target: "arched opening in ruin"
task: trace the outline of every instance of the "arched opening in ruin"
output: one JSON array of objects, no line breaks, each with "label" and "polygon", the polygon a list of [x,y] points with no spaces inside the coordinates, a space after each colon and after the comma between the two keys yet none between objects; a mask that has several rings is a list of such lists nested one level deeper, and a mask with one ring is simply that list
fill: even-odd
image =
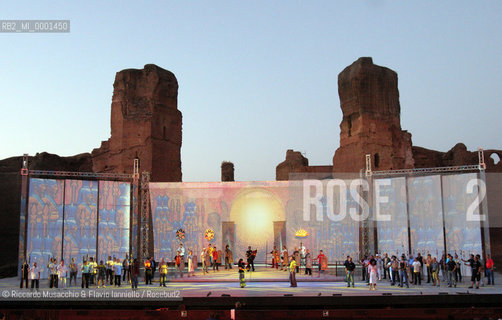
[{"label": "arched opening in ruin", "polygon": [[166,137],[166,126],[164,126],[163,129],[163,138],[165,141]]},{"label": "arched opening in ruin", "polygon": [[379,155],[377,152],[374,156],[374,165],[375,169],[379,167],[379,163],[380,159],[379,160]]},{"label": "arched opening in ruin", "polygon": [[495,165],[497,165],[500,161],[501,160],[499,154],[495,153],[492,153],[490,156],[490,157],[494,162]]}]

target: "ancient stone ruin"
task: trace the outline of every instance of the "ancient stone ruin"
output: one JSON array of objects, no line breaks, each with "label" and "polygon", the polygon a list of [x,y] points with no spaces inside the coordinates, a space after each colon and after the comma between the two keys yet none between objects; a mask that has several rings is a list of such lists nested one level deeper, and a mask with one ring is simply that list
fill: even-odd
[{"label": "ancient stone ruin", "polygon": [[[331,171],[335,174],[345,172],[359,172],[365,169],[365,156],[370,153],[372,170],[390,170],[416,168],[424,168],[478,164],[478,155],[476,151],[470,152],[461,142],[447,152],[441,152],[420,147],[412,146],[411,134],[401,128],[400,119],[400,109],[397,73],[387,68],[373,64],[372,58],[359,58],[338,75],[338,89],[343,118],[340,124],[340,146],[335,152],[332,166],[308,166],[308,159],[299,153],[292,150],[287,150],[286,160],[276,166],[276,180],[285,180],[308,177],[312,172],[326,172]],[[485,150],[484,154],[488,172],[502,172],[502,161],[496,164],[490,156],[495,153],[502,158],[502,150]],[[302,176],[294,173],[304,173]]]},{"label": "ancient stone ruin", "polygon": [[150,171],[152,181],[162,181],[177,182],[182,180],[181,161],[180,153],[182,141],[182,115],[177,106],[178,83],[174,74],[155,65],[149,64],[140,70],[129,69],[118,72],[115,79],[111,111],[111,136],[109,140],[102,142],[101,147],[92,151],[93,172],[132,173],[134,160],[138,158],[140,162],[140,171]]},{"label": "ancient stone ruin", "polygon": [[221,165],[221,180],[222,182],[235,181],[234,178],[234,164],[232,163],[233,162],[223,161]]},{"label": "ancient stone ruin", "polygon": [[333,160],[333,172],[355,172],[365,167],[365,154],[371,154],[373,161],[372,167],[376,170],[387,170],[409,168],[413,168],[414,164],[411,148],[411,133],[401,130],[400,119],[400,109],[397,73],[387,68],[374,65],[371,58],[360,58],[340,73],[338,77],[338,89],[343,117],[340,127],[340,147],[336,150]]}]

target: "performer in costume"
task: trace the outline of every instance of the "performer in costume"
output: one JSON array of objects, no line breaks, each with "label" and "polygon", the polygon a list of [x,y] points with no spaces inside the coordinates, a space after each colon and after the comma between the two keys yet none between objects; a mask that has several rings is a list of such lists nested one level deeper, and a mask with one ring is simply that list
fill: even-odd
[{"label": "performer in costume", "polygon": [[213,251],[213,255],[212,253],[213,259],[213,272],[219,271],[218,266],[218,252],[216,248],[216,246],[214,246]]},{"label": "performer in costume", "polygon": [[313,260],[317,260],[319,261],[318,270],[318,276],[319,278],[321,273],[325,274],[324,273],[324,271],[327,270],[327,257],[324,255],[323,250],[320,250],[320,251],[319,255]]},{"label": "performer in costume", "polygon": [[312,276],[312,267],[313,261],[312,256],[309,251],[309,249],[306,250],[305,261],[305,274],[308,275]]},{"label": "performer in costume", "polygon": [[207,256],[208,254],[209,262],[208,267],[211,266],[212,268],[213,262],[213,248],[209,242],[207,249],[206,250]]},{"label": "performer in costume", "polygon": [[293,287],[297,287],[296,276],[296,268],[297,270],[296,260],[294,256],[291,256],[291,260],[289,268],[290,273],[289,278],[290,276],[290,286]]},{"label": "performer in costume", "polygon": [[207,273],[207,261],[206,257],[207,255],[205,247],[200,254],[202,264],[202,268],[203,274]]},{"label": "performer in costume", "polygon": [[225,252],[225,269],[232,269],[233,259],[233,254],[229,247],[229,245],[226,245]]},{"label": "performer in costume", "polygon": [[164,260],[164,258],[162,258],[159,266],[160,276],[160,286],[166,287],[167,266],[167,264]]},{"label": "performer in costume", "polygon": [[128,256],[126,253],[126,256],[122,263],[123,267],[123,279],[122,279],[125,283],[126,279],[130,284],[130,265]]},{"label": "performer in costume", "polygon": [[299,251],[295,246],[295,252],[294,250],[293,256],[295,260],[296,264],[296,273],[300,273],[299,272],[301,261],[301,256]]},{"label": "performer in costume", "polygon": [[51,258],[48,267],[50,274],[50,288],[58,288],[58,277],[56,260],[55,258]]},{"label": "performer in costume", "polygon": [[239,275],[240,287],[243,288],[246,286],[245,279],[245,267],[246,267],[244,262],[242,258],[241,258],[238,263],[238,271]]},{"label": "performer in costume", "polygon": [[177,253],[173,260],[175,264],[175,273],[179,272],[181,277],[182,277],[181,263],[181,259],[180,254],[178,251]]},{"label": "performer in costume", "polygon": [[246,251],[247,263],[247,269],[248,273],[252,268],[253,273],[255,271],[254,264],[254,260],[256,256],[257,252],[257,250],[251,250],[251,246],[249,246],[248,249],[247,253]]},{"label": "performer in costume", "polygon": [[30,269],[29,275],[31,280],[31,289],[35,289],[38,291],[39,288],[40,272],[37,266],[37,264],[35,261]]},{"label": "performer in costume", "polygon": [[278,268],[278,259],[276,259],[277,254],[278,250],[277,250],[276,246],[274,246],[272,251],[270,253],[272,257],[272,267],[270,268],[274,268],[274,267]]},{"label": "performer in costume", "polygon": [[87,259],[86,261],[85,259],[81,269],[82,271],[82,283],[81,287],[84,288],[89,288],[89,277],[90,273],[89,272],[89,267]]},{"label": "performer in costume", "polygon": [[299,250],[301,261],[301,265],[305,266],[306,261],[305,260],[306,253],[306,249],[302,242],[300,244]]},{"label": "performer in costume", "polygon": [[289,258],[287,249],[285,245],[283,245],[282,255],[281,268],[280,270],[283,271],[281,270],[287,271],[288,269]]},{"label": "performer in costume", "polygon": [[115,258],[114,267],[114,275],[115,273],[114,285],[119,287],[121,286],[122,268],[122,264],[119,258]]},{"label": "performer in costume", "polygon": [[66,265],[64,264],[64,260],[62,259],[60,264],[59,264],[57,268],[58,276],[59,281],[62,289],[66,289],[66,281],[68,273],[68,269]]},{"label": "performer in costume", "polygon": [[222,265],[221,264],[223,256],[223,252],[221,250],[217,250],[217,269],[218,271],[218,267]]},{"label": "performer in costume", "polygon": [[113,261],[111,257],[112,256],[108,256],[108,259],[106,263],[106,283],[108,283],[111,285],[113,285]]},{"label": "performer in costume", "polygon": [[[106,271],[106,267],[102,259],[100,262],[98,266],[97,267],[98,274],[97,279],[97,283],[99,289],[100,286],[105,287]],[[71,276],[70,279],[71,281]]]},{"label": "performer in costume", "polygon": [[195,276],[194,274],[194,270],[196,259],[197,258],[193,255],[192,250],[189,250],[188,258],[188,277],[190,277],[190,275]]},{"label": "performer in costume", "polygon": [[138,286],[138,279],[140,272],[140,268],[139,261],[135,258],[133,261],[131,269],[131,285],[133,290],[136,290]]},{"label": "performer in costume", "polygon": [[90,271],[90,284],[96,286],[97,267],[97,263],[94,261],[93,257],[90,257],[89,267]]},{"label": "performer in costume", "polygon": [[179,252],[180,260],[180,266],[179,264],[180,270],[180,276],[183,277],[183,273],[185,268],[185,250],[183,246],[183,243],[180,243],[179,247],[177,250],[178,254]]},{"label": "performer in costume", "polygon": [[69,265],[70,276],[69,285],[70,287],[72,284],[72,278],[74,281],[74,285],[76,285],[76,280],[78,271],[77,266],[75,262],[75,258],[72,258],[71,262]]},{"label": "performer in costume", "polygon": [[152,265],[150,259],[148,259],[144,262],[145,272],[145,285],[152,284]]},{"label": "performer in costume", "polygon": [[22,290],[23,286],[23,282],[25,283],[25,287],[28,289],[29,288],[28,284],[29,268],[30,270],[29,265],[25,259],[21,268],[21,280],[20,287]]}]

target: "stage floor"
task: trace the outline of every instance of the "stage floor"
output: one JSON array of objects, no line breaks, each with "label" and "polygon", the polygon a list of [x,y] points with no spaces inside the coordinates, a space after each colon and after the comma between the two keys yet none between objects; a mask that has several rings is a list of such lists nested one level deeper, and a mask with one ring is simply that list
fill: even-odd
[{"label": "stage floor", "polygon": [[[318,276],[316,271],[313,276],[297,275],[298,287],[292,288],[289,284],[289,272],[274,270],[262,267],[258,267],[255,272],[246,272],[246,287],[240,289],[237,269],[227,270],[221,270],[217,272],[210,271],[209,274],[203,275],[201,271],[197,271],[194,277],[176,277],[170,272],[166,287],[159,287],[159,275],[156,271],[153,285],[145,285],[144,281],[140,281],[138,291],[145,290],[161,291],[166,290],[179,290],[181,297],[208,297],[220,297],[225,294],[234,297],[278,297],[286,295],[301,296],[330,296],[334,295],[351,296],[364,296],[387,295],[391,294],[394,296],[456,294],[502,294],[502,285],[480,287],[480,289],[469,289],[470,281],[465,277],[463,282],[457,284],[457,288],[448,288],[446,283],[442,282],[440,287],[434,287],[424,281],[419,286],[410,285],[410,288],[400,288],[396,286],[391,286],[388,280],[378,281],[376,290],[370,291],[366,283],[361,281],[360,274],[356,276],[355,288],[348,288],[342,277],[331,274]],[[19,278],[0,278],[0,291],[19,289]],[[91,285],[89,290],[94,289],[101,291],[114,290],[131,290],[131,285],[122,283],[122,287],[107,286],[103,288],[95,288]],[[44,279],[40,281],[40,290],[49,289],[48,280]],[[81,289],[80,286],[71,286],[69,290]]]}]

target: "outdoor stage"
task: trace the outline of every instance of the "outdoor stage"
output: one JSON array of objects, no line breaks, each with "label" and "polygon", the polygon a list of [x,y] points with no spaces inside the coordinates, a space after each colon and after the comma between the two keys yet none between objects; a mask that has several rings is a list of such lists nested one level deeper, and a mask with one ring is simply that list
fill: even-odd
[{"label": "outdoor stage", "polygon": [[[360,276],[356,276],[356,288],[348,288],[342,278],[328,275],[317,278],[316,271],[313,276],[298,275],[298,287],[290,288],[288,280],[289,272],[280,271],[259,267],[256,272],[246,273],[247,285],[245,289],[239,287],[237,270],[212,272],[204,276],[198,271],[195,278],[174,278],[171,272],[166,288],[159,287],[157,272],[156,281],[150,286],[140,283],[137,293],[141,298],[124,298],[102,297],[106,294],[131,292],[130,286],[85,289],[86,298],[67,299],[45,298],[30,300],[5,298],[4,292],[19,289],[19,280],[16,278],[0,279],[0,289],[2,296],[0,310],[9,315],[8,319],[19,319],[18,315],[29,316],[31,311],[33,317],[43,315],[50,311],[53,318],[63,319],[66,317],[91,316],[98,319],[110,319],[153,318],[162,314],[169,315],[169,319],[183,318],[183,312],[187,313],[189,319],[207,319],[211,313],[219,314],[220,319],[231,319],[232,308],[236,319],[245,319],[263,313],[263,319],[271,319],[294,318],[298,319],[371,318],[444,318],[454,314],[456,318],[470,318],[478,316],[502,317],[502,285],[486,286],[479,289],[469,289],[470,282],[466,279],[455,288],[448,288],[444,282],[439,288],[424,283],[420,286],[412,286],[408,289],[391,286],[385,279],[379,282],[375,291],[369,291],[366,283],[360,281]],[[48,289],[48,282],[42,279],[40,292],[82,292],[81,287],[71,287],[67,289]],[[180,299],[162,298],[148,298],[147,295],[154,296],[163,292],[178,292]],[[59,310],[71,308],[75,310]]]},{"label": "outdoor stage", "polygon": [[[476,168],[442,168],[429,174],[410,172],[403,176],[371,174],[366,179],[352,178],[347,180],[196,183],[149,183],[148,174],[129,176],[123,177],[46,172],[31,172],[23,177],[23,190],[20,223],[19,271],[24,260],[41,266],[40,292],[46,297],[12,298],[13,292],[19,292],[19,278],[0,279],[0,312],[8,313],[8,319],[59,319],[91,317],[95,319],[130,319],[169,318],[208,319],[212,313],[221,319],[249,319],[259,317],[266,319],[392,318],[443,319],[502,318],[502,285],[469,289],[469,273],[456,288],[448,288],[444,282],[440,288],[425,284],[403,289],[380,280],[375,291],[369,291],[366,283],[361,282],[361,269],[356,270],[356,288],[346,288],[343,267],[339,264],[349,255],[357,261],[368,254],[408,255],[429,254],[440,259],[442,252],[458,254],[460,259],[467,259],[470,253],[491,254],[488,220],[474,221],[467,219],[468,214],[488,215],[486,198],[474,207],[477,194],[466,191],[471,182],[482,184],[484,172],[472,172]],[[142,280],[137,291],[132,291],[128,284],[119,288],[90,288],[48,289],[48,260],[52,257],[58,261],[75,259],[80,269],[81,263],[91,257],[106,261],[112,256],[122,261],[126,256],[139,259],[141,267],[148,257],[171,262],[166,288],[160,287],[158,270],[153,285],[146,286]],[[261,263],[256,272],[246,273],[246,288],[240,288],[237,268],[202,275],[199,267],[194,278],[176,277],[172,269],[172,261],[182,242],[186,256],[191,249],[200,266],[201,251],[210,244],[220,250],[217,255],[223,260],[226,245],[230,248],[233,264],[245,256],[249,245],[258,252],[255,263]],[[272,247],[287,248],[290,257],[302,243],[315,258],[322,249],[329,264],[328,273],[317,278],[317,265],[313,269],[313,276],[297,275],[298,287],[290,288],[288,272],[264,268],[264,262],[270,262]],[[341,217],[334,214],[333,199],[339,199]],[[376,215],[360,221],[357,216],[369,210]],[[388,214],[390,221],[377,219],[379,209]],[[310,195],[311,187],[319,191],[319,197]],[[384,196],[389,199],[385,204],[374,200]],[[358,193],[367,184],[369,192]]]}]

